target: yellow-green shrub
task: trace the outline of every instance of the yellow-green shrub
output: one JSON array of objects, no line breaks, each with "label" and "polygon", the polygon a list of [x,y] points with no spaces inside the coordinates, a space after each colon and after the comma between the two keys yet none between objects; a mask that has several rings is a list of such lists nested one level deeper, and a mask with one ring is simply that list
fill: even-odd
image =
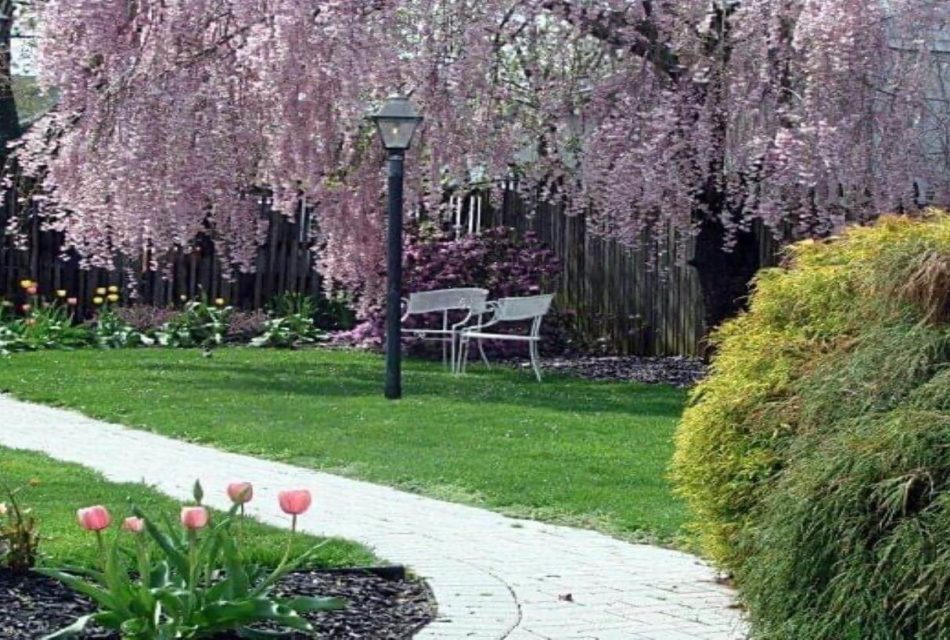
[{"label": "yellow-green shrub", "polygon": [[749,552],[744,535],[756,526],[758,508],[775,487],[802,436],[832,431],[842,422],[899,406],[918,386],[927,385],[940,367],[950,314],[950,214],[932,211],[922,220],[888,216],[871,227],[850,229],[844,236],[820,242],[807,241],[791,247],[786,267],[766,270],[758,276],[748,312],[719,328],[713,339],[718,349],[709,377],[696,388],[677,434],[672,474],[678,491],[692,508],[694,528],[706,553],[725,569],[740,570]]}]

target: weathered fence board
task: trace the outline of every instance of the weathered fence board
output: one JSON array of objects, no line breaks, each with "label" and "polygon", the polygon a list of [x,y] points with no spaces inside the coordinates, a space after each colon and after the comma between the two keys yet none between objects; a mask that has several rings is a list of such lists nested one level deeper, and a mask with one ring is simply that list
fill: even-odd
[{"label": "weathered fence board", "polygon": [[[483,207],[482,227],[502,224],[533,231],[561,257],[564,267],[558,298],[558,308],[575,313],[577,326],[589,341],[599,341],[605,352],[646,355],[694,355],[700,353],[705,330],[699,285],[694,269],[685,265],[688,255],[677,261],[675,241],[671,234],[661,251],[632,251],[615,241],[591,234],[583,217],[568,217],[549,204],[532,205],[506,191],[500,208]],[[171,257],[169,273],[142,272],[139,265],[110,272],[102,269],[80,270],[76,259],[62,259],[59,253],[62,238],[57,232],[43,231],[36,217],[27,217],[29,250],[17,250],[10,237],[0,238],[0,296],[18,295],[18,281],[28,278],[38,281],[43,290],[64,289],[88,304],[96,287],[130,283],[128,274],[133,272],[138,300],[161,307],[175,303],[181,296],[192,297],[203,292],[211,298],[222,297],[242,308],[259,308],[277,294],[286,291],[320,294],[321,280],[313,268],[314,261],[308,237],[309,214],[302,210],[293,218],[271,211],[262,201],[262,215],[269,215],[271,224],[267,242],[259,250],[254,274],[222,274],[211,242],[200,242],[193,251],[181,251]],[[0,207],[0,229],[5,228],[10,215],[16,214],[16,204],[9,196],[4,207]],[[768,261],[775,253],[775,243],[765,234],[760,232],[762,256]]]}]

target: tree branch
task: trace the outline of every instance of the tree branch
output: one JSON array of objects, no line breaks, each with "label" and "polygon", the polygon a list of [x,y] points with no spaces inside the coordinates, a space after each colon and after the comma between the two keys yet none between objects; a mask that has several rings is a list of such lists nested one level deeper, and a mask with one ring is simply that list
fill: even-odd
[{"label": "tree branch", "polygon": [[[647,18],[630,23],[624,12],[604,9],[596,10],[589,7],[579,5],[571,0],[543,0],[541,6],[565,19],[588,35],[603,42],[628,51],[649,61],[659,73],[673,80],[679,79],[684,71],[677,54],[668,43],[661,41],[659,31],[653,21],[648,18],[652,12],[652,1],[644,0],[643,4]],[[633,32],[641,36],[632,41],[625,34]]]}]

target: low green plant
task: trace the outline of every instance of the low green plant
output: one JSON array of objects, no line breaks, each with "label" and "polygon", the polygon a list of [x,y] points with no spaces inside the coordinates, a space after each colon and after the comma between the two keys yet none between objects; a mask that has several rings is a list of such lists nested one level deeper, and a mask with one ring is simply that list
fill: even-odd
[{"label": "low green plant", "polygon": [[28,486],[3,489],[7,502],[0,502],[0,562],[14,574],[22,574],[28,572],[36,563],[40,538],[36,519],[31,509],[23,506],[17,496]]},{"label": "low green plant", "polygon": [[44,349],[74,349],[88,345],[90,338],[88,329],[74,322],[72,308],[57,302],[48,303],[38,300],[22,306],[23,316],[9,316],[4,320],[0,319],[0,353],[6,354],[23,351],[32,351]]},{"label": "low green plant", "polygon": [[220,298],[213,303],[204,298],[186,302],[182,311],[171,318],[156,332],[156,341],[163,346],[186,348],[202,348],[207,353],[224,343],[228,332],[229,323],[233,308],[227,305]]},{"label": "low green plant", "polygon": [[270,306],[267,320],[262,333],[251,341],[250,346],[286,348],[315,343],[326,338],[326,334],[316,326],[314,319],[317,309],[316,304],[311,296],[299,293],[285,293],[276,297]]},{"label": "low green plant", "polygon": [[300,596],[284,598],[273,595],[274,584],[289,573],[313,560],[321,544],[295,558],[290,557],[296,529],[296,517],[310,506],[309,493],[295,490],[288,500],[282,492],[280,506],[294,517],[283,560],[271,571],[246,562],[241,551],[241,510],[251,491],[235,497],[231,510],[217,522],[211,521],[210,512],[201,505],[203,492],[199,483],[195,483],[195,506],[182,508],[180,527],[165,518],[161,526],[136,506],[112,540],[106,542],[104,532],[111,523],[111,516],[103,506],[79,510],[80,525],[95,533],[101,556],[101,567],[93,570],[80,568],[38,569],[40,573],[54,578],[94,601],[99,611],[79,618],[66,628],[47,636],[45,640],[79,636],[91,624],[120,632],[125,640],[162,640],[206,638],[229,630],[247,638],[274,638],[286,634],[255,628],[263,622],[287,630],[313,632],[312,626],[302,614],[338,609],[345,603],[335,598]]},{"label": "low green plant", "polygon": [[107,349],[127,348],[153,345],[156,341],[120,318],[111,306],[102,306],[99,311],[91,328],[91,337],[94,344],[100,348]]}]

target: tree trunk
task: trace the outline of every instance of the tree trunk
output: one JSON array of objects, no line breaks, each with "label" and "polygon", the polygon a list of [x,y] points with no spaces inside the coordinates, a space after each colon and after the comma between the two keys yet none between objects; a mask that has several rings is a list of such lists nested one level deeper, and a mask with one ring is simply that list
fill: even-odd
[{"label": "tree trunk", "polygon": [[[725,230],[720,221],[706,219],[695,242],[695,258],[689,263],[696,268],[700,284],[704,309],[704,318],[707,334],[726,320],[738,314],[746,305],[751,281],[760,267],[759,250],[755,235],[750,232],[738,233],[733,249],[725,250]],[[707,347],[705,356],[711,355]]]},{"label": "tree trunk", "polygon": [[5,167],[9,152],[7,144],[21,136],[21,131],[13,89],[12,56],[12,37],[14,17],[14,3],[10,0],[3,0],[0,4],[0,169]]}]

